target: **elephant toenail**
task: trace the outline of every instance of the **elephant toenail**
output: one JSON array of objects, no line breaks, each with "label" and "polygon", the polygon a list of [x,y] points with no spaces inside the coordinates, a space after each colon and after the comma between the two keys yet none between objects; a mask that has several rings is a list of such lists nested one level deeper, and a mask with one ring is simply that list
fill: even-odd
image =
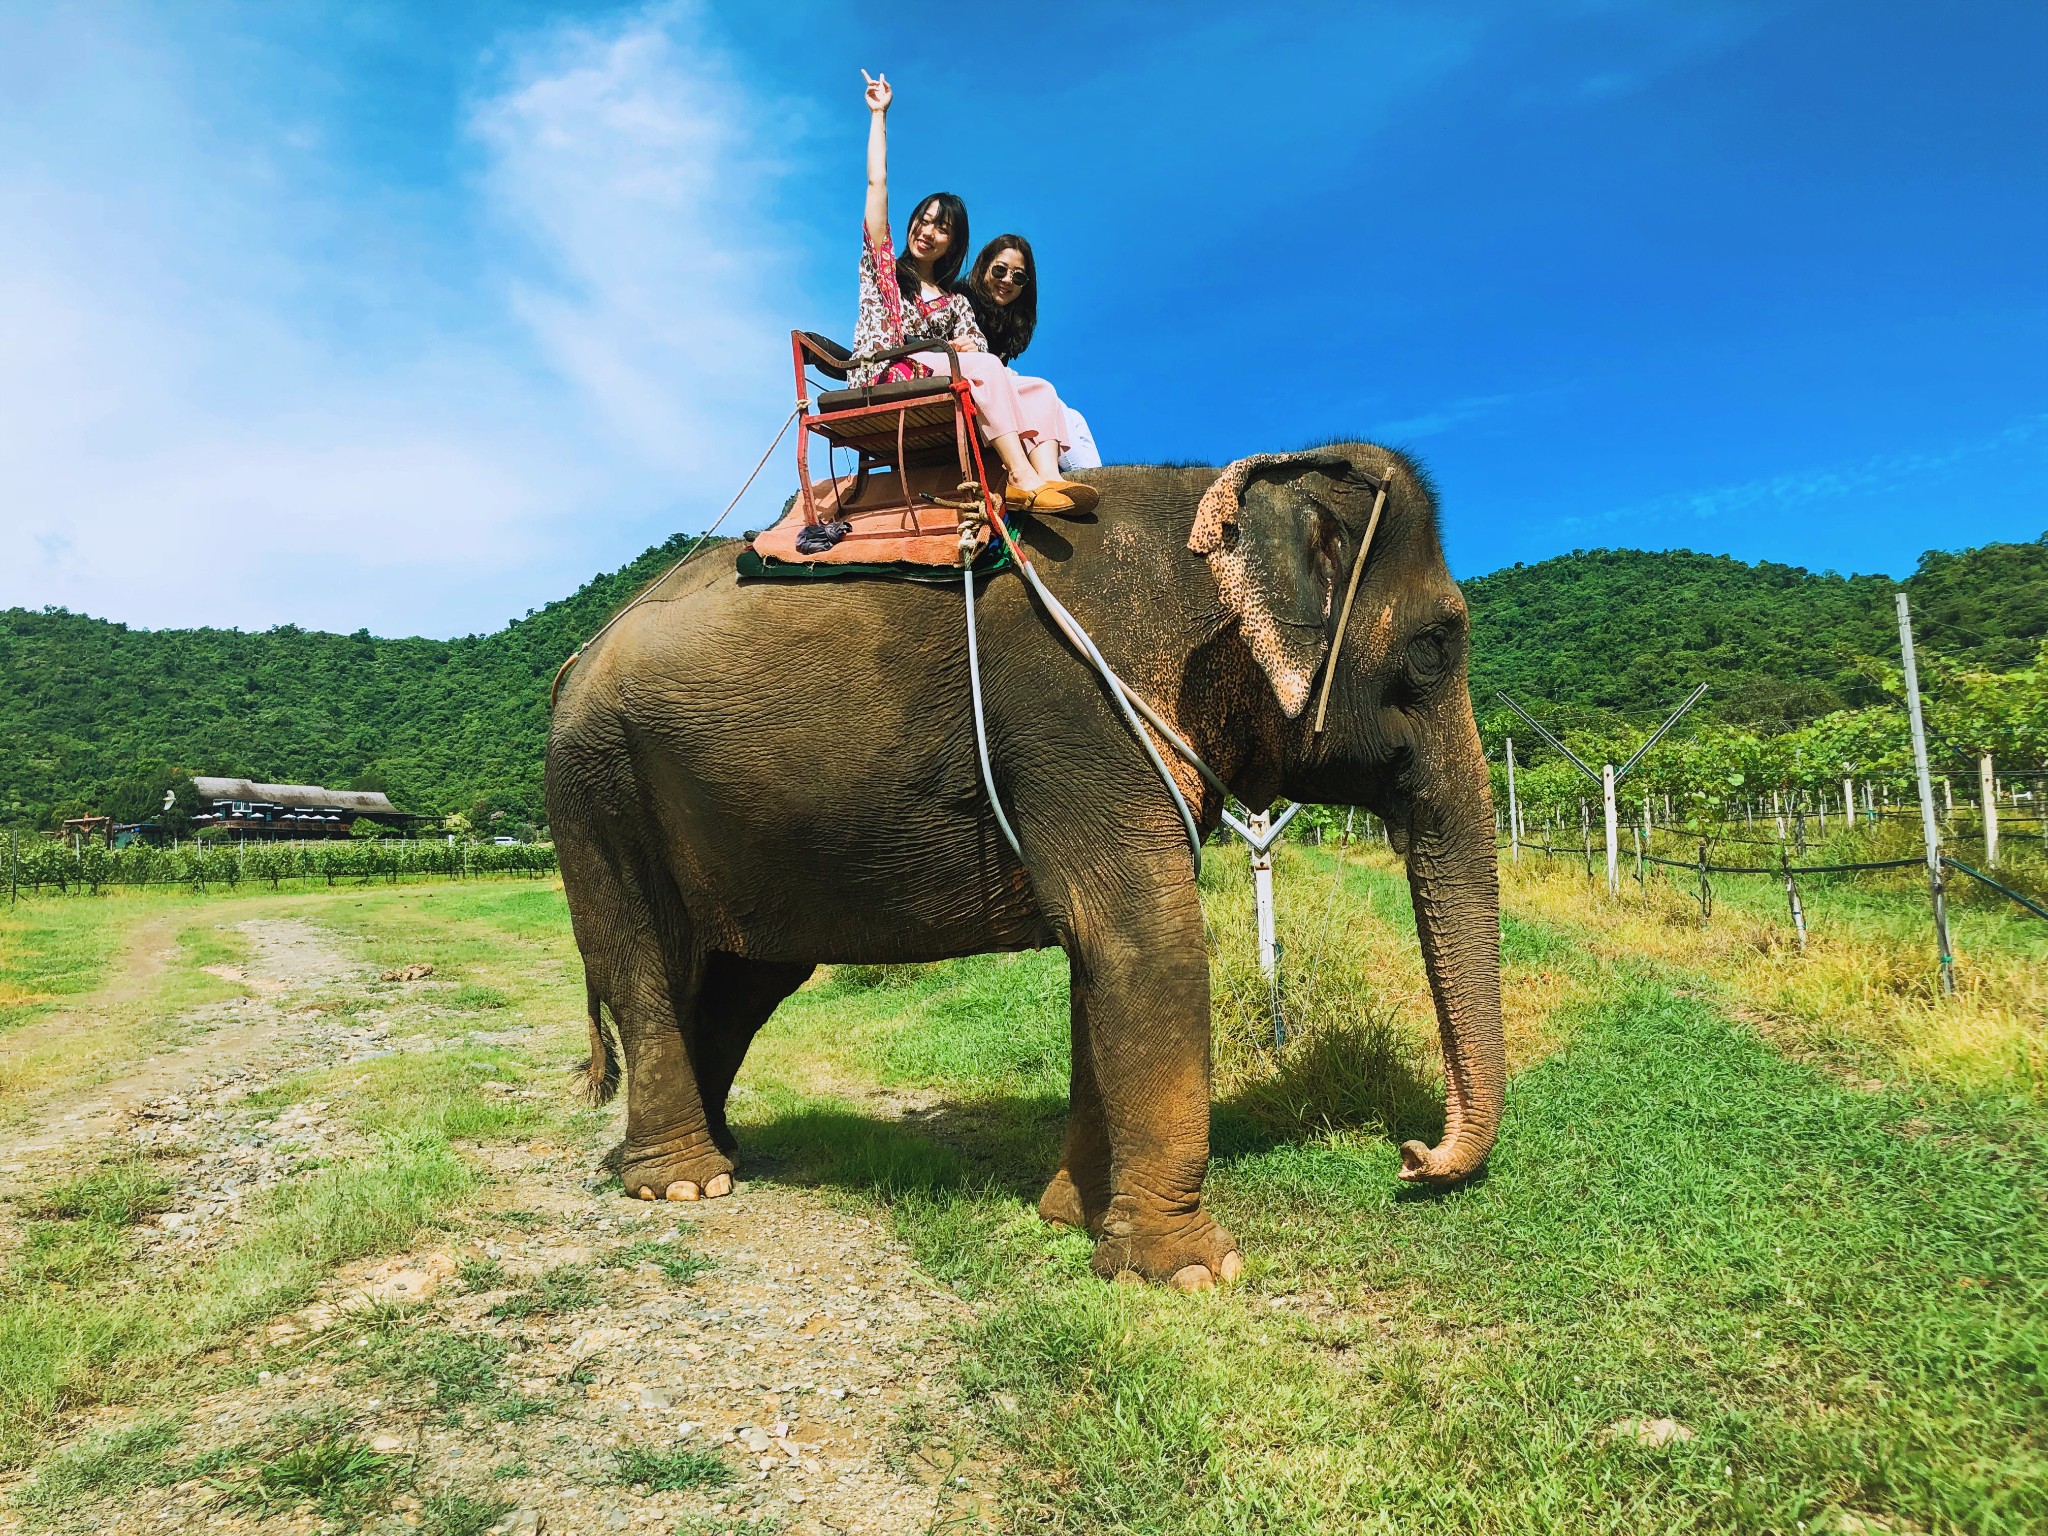
[{"label": "elephant toenail", "polygon": [[700,1197],[701,1193],[698,1185],[690,1181],[675,1181],[667,1187],[666,1198],[671,1201],[697,1201]]},{"label": "elephant toenail", "polygon": [[1215,1283],[1214,1278],[1208,1266],[1196,1262],[1183,1267],[1174,1274],[1170,1282],[1174,1288],[1184,1292],[1192,1292],[1212,1289]]},{"label": "elephant toenail", "polygon": [[1220,1278],[1226,1282],[1235,1280],[1242,1271],[1243,1265],[1241,1254],[1238,1250],[1232,1250],[1224,1256],[1219,1267]]},{"label": "elephant toenail", "polygon": [[651,1201],[654,1197],[653,1191],[650,1187],[643,1185],[639,1191],[639,1199]]},{"label": "elephant toenail", "polygon": [[703,1192],[706,1198],[714,1198],[728,1195],[732,1188],[732,1181],[729,1174],[719,1172],[704,1184]]}]

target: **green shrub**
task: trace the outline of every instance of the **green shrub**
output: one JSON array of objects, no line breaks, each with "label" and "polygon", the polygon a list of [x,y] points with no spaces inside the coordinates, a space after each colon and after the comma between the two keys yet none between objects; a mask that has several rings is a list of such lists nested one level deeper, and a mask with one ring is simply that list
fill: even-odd
[{"label": "green shrub", "polygon": [[31,1482],[17,1496],[17,1502],[25,1508],[49,1514],[68,1509],[95,1496],[119,1493],[162,1478],[168,1452],[179,1442],[179,1427],[171,1419],[152,1417],[97,1435],[41,1464]]},{"label": "green shrub", "polygon": [[515,1501],[480,1498],[456,1489],[448,1489],[429,1496],[421,1505],[419,1530],[427,1536],[486,1536],[493,1525],[515,1508]]},{"label": "green shrub", "polygon": [[716,1261],[686,1249],[678,1242],[665,1242],[651,1239],[633,1243],[606,1256],[602,1263],[608,1268],[630,1268],[643,1263],[658,1268],[673,1285],[687,1285],[699,1274],[716,1266]]}]

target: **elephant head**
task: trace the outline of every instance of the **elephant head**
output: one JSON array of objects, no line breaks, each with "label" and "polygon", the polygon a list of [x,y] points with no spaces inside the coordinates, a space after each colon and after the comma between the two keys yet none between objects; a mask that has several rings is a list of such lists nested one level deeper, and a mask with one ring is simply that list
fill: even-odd
[{"label": "elephant head", "polygon": [[[1447,1082],[1446,1129],[1440,1146],[1404,1143],[1402,1178],[1433,1182],[1462,1180],[1482,1164],[1498,1132],[1505,1078],[1500,992],[1498,887],[1490,781],[1467,690],[1467,609],[1444,563],[1429,486],[1413,463],[1378,446],[1346,444],[1292,454],[1259,456],[1230,465],[1204,498],[1188,545],[1207,558],[1222,600],[1279,706],[1277,789],[1293,799],[1362,806],[1385,819],[1396,849],[1405,853],[1424,960],[1438,1018]],[[1338,621],[1382,486],[1385,492],[1341,638]],[[1316,724],[1318,696],[1327,683],[1330,697],[1321,730]]]}]

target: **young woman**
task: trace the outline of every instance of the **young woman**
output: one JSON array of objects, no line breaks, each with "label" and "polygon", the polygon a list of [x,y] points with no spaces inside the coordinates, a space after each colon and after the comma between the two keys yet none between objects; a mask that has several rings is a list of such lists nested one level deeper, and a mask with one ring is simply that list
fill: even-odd
[{"label": "young woman", "polygon": [[[1028,348],[1035,330],[1037,306],[1037,275],[1035,257],[1028,241],[1020,235],[1004,234],[989,243],[974,260],[965,289],[989,351],[1008,366]],[[1102,462],[1085,419],[1059,399],[1049,382],[1040,377],[1020,375],[1010,368],[1021,401],[1036,410],[1040,394],[1051,396],[1052,408],[1063,423],[1060,468],[1098,468]]]},{"label": "young woman", "polygon": [[984,433],[1008,473],[1007,506],[1053,512],[1092,509],[1096,491],[1059,479],[1058,460],[1064,428],[1055,397],[1027,402],[1020,396],[1013,374],[989,352],[967,296],[952,291],[969,243],[966,211],[958,198],[944,192],[925,197],[913,211],[900,260],[892,248],[887,195],[886,114],[894,95],[884,77],[868,77],[863,70],[870,118],[867,188],[853,379],[861,386],[890,378],[923,377],[948,370],[943,350],[885,363],[868,361],[883,352],[921,341],[950,342],[958,349],[961,374],[969,380]]}]

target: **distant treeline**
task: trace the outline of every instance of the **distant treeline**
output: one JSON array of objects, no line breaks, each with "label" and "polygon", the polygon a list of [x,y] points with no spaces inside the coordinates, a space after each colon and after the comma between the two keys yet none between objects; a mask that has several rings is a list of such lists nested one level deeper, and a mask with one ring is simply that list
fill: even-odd
[{"label": "distant treeline", "polygon": [[[494,634],[443,641],[301,631],[140,630],[58,610],[0,610],[0,820],[48,828],[66,816],[109,810],[125,821],[143,819],[177,770],[385,790],[402,809],[539,823],[548,686],[561,661],[624,600],[676,558],[689,542],[681,535]],[[1647,720],[1675,704],[1696,681],[1713,685],[1704,717],[1774,732],[1885,699],[1883,668],[1898,658],[1890,578],[1828,575],[1684,552],[1600,550],[1502,570],[1464,583],[1474,618],[1473,694],[1483,716],[1500,686],[1581,726]],[[2042,541],[1926,555],[1909,581],[1923,647],[1962,666],[1998,670],[2027,667],[2048,635],[2048,536]]]}]

